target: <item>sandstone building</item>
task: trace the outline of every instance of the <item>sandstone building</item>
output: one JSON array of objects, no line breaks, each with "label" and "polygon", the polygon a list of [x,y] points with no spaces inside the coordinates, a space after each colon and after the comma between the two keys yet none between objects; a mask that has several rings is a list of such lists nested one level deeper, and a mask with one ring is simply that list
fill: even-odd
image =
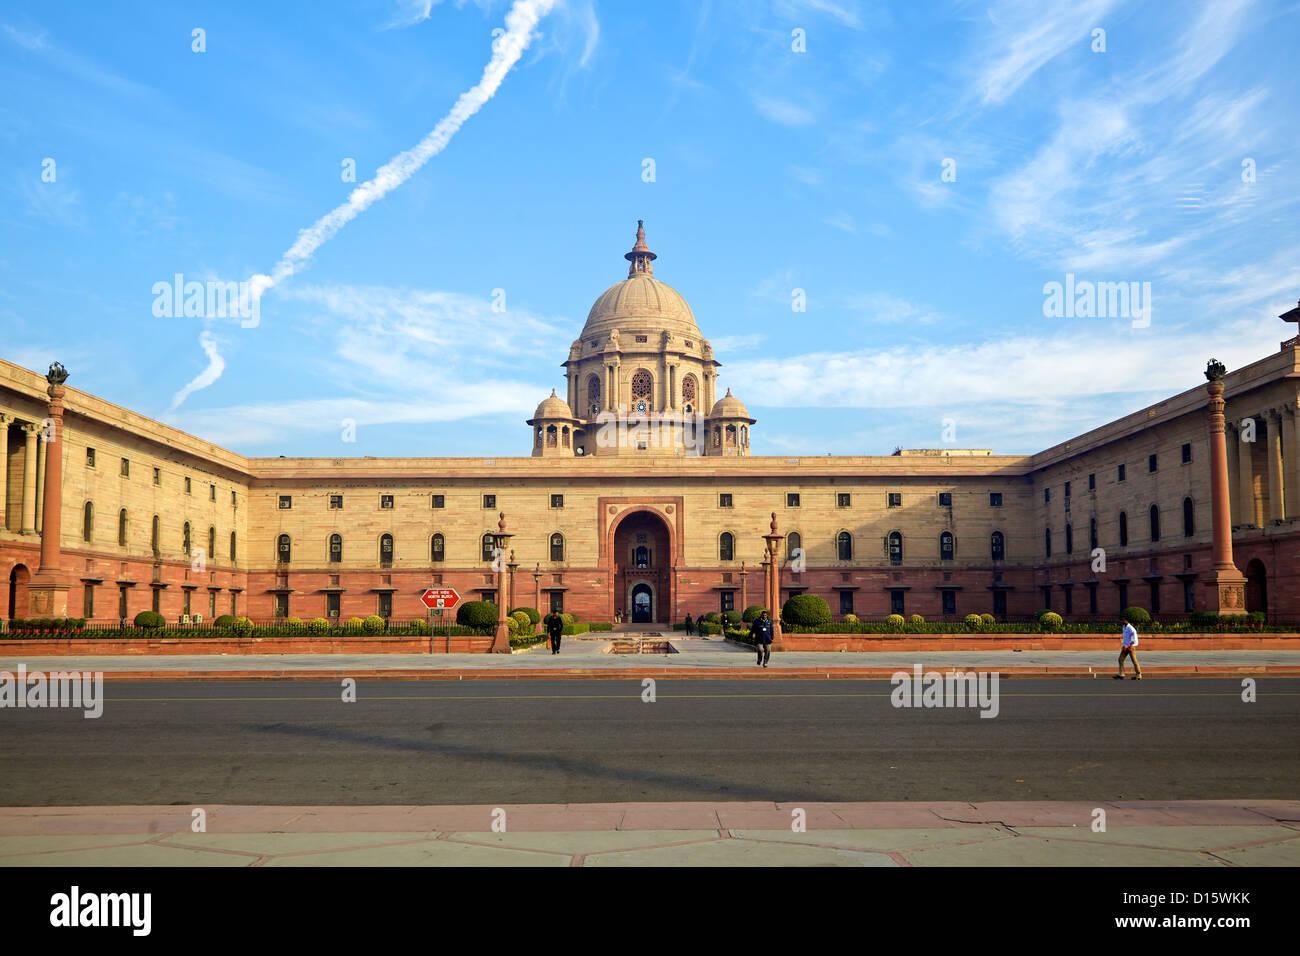
[{"label": "sandstone building", "polygon": [[[1210,460],[1205,389],[1194,388],[1032,456],[1006,456],[983,450],[905,450],[890,456],[751,456],[753,419],[738,396],[714,394],[718,362],[683,296],[653,276],[654,259],[639,227],[626,278],[599,296],[565,362],[565,387],[542,401],[530,421],[529,455],[493,458],[247,458],[0,360],[0,614],[10,617],[77,615],[108,623],[153,608],[167,616],[346,617],[376,613],[402,620],[425,616],[418,597],[427,586],[455,586],[466,599],[495,599],[494,535],[504,511],[511,604],[570,610],[585,620],[669,620],[762,602],[764,539],[776,515],[781,599],[802,591],[822,595],[835,613],[1026,616],[1045,606],[1079,619],[1139,604],[1168,619],[1212,606]],[[1300,620],[1300,342],[1300,338],[1226,377],[1228,482],[1235,563],[1247,578],[1245,606],[1286,622]],[[35,588],[43,547],[57,588]],[[57,441],[50,441],[53,402],[62,416]],[[1105,570],[1094,570],[1096,547],[1105,551]],[[42,538],[55,523],[58,541]]]}]

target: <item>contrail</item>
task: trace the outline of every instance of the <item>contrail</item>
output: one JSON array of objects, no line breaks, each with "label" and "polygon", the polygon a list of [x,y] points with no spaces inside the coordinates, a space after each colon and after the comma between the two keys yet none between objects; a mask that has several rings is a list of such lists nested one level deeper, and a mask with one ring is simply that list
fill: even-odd
[{"label": "contrail", "polygon": [[[478,84],[461,95],[450,111],[418,145],[399,154],[378,170],[374,178],[356,187],[346,201],[299,234],[298,238],[269,274],[255,274],[251,280],[253,296],[257,297],[307,264],[318,248],[331,238],[345,225],[375,202],[406,181],[430,159],[442,151],[462,125],[493,97],[508,73],[531,43],[535,26],[553,8],[554,0],[516,0],[505,18],[505,33],[493,41],[493,54]],[[257,318],[243,321],[244,327],[256,326]]]},{"label": "contrail", "polygon": [[200,374],[174,395],[170,410],[174,410],[191,394],[214,383],[224,371],[225,363],[217,348],[217,341],[210,331],[204,330],[200,336],[200,345],[209,358],[209,364]]}]

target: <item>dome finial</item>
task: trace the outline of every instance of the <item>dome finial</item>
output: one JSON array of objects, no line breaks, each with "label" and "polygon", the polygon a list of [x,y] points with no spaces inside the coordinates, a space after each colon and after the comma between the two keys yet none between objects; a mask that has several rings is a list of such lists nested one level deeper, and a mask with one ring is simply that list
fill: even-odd
[{"label": "dome finial", "polygon": [[649,276],[653,274],[652,261],[657,258],[656,254],[650,251],[645,242],[645,234],[643,226],[643,220],[638,220],[638,227],[636,235],[636,242],[632,250],[623,257],[630,262],[629,273],[629,278],[639,274]]}]

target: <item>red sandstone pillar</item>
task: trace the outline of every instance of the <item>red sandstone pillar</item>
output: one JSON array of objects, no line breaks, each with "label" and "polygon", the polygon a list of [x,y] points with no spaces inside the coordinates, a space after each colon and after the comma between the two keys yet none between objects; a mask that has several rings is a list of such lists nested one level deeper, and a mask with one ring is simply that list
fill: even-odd
[{"label": "red sandstone pillar", "polygon": [[1226,373],[1226,367],[1212,358],[1206,369],[1208,401],[1213,529],[1213,567],[1210,579],[1206,584],[1209,590],[1208,612],[1233,615],[1245,613],[1245,579],[1235,565],[1232,554],[1230,501],[1228,495],[1227,455],[1225,441],[1225,423],[1222,379]]},{"label": "red sandstone pillar", "polygon": [[779,553],[783,536],[778,531],[775,512],[771,512],[770,533],[764,536],[768,556],[767,579],[767,605],[773,625],[773,637],[772,650],[784,650],[780,616]]},{"label": "red sandstone pillar", "polygon": [[506,603],[508,599],[506,576],[505,550],[512,535],[506,532],[504,512],[500,512],[498,530],[495,536],[497,550],[493,557],[496,570],[496,602],[498,610],[498,619],[493,641],[490,649],[491,653],[510,653]]},{"label": "red sandstone pillar", "polygon": [[29,587],[32,616],[66,617],[69,584],[61,566],[61,521],[63,402],[67,372],[60,364],[53,363],[47,375],[49,400],[48,413],[51,422],[42,436],[43,441],[48,440],[44,477],[45,485],[40,563],[39,571],[32,577]]}]

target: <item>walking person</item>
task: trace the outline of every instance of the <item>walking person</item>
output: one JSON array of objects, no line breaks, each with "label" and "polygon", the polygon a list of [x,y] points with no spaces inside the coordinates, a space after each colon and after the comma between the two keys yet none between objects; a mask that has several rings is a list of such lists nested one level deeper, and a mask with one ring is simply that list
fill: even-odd
[{"label": "walking person", "polygon": [[1119,672],[1113,678],[1123,680],[1125,657],[1131,659],[1135,673],[1130,679],[1141,680],[1141,671],[1135,651],[1139,643],[1138,635],[1132,623],[1126,621],[1123,631],[1122,645],[1118,661]]},{"label": "walking person", "polygon": [[688,613],[685,619],[685,630],[687,636],[694,636],[694,622],[692,616]]},{"label": "walking person", "polygon": [[553,611],[544,618],[543,623],[550,640],[552,655],[559,654],[564,621],[559,613]]},{"label": "walking person", "polygon": [[770,656],[770,648],[773,640],[774,628],[767,611],[763,610],[760,615],[751,626],[751,634],[754,640],[757,654],[757,665],[767,667]]}]

